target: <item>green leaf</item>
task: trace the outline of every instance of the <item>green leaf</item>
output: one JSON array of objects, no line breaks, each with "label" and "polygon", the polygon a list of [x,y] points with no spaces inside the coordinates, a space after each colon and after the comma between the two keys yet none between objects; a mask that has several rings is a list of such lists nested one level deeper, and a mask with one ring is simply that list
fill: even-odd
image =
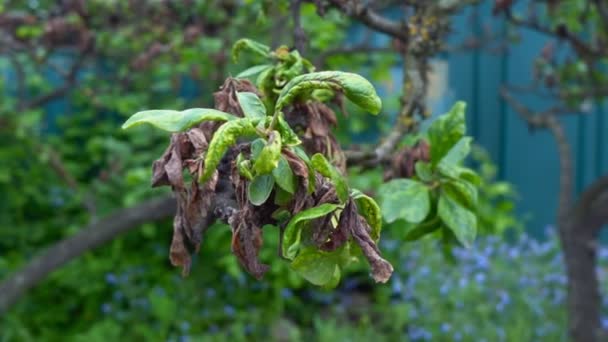
[{"label": "green leaf", "polygon": [[379,241],[382,225],[382,217],[380,209],[378,205],[374,199],[366,195],[360,191],[356,189],[351,189],[351,196],[355,201],[358,211],[366,220],[372,229],[370,235],[374,241]]},{"label": "green leaf", "polygon": [[301,211],[292,218],[286,227],[283,236],[282,250],[283,256],[291,260],[296,256],[300,242],[303,224],[311,220],[322,217],[336,210],[340,206],[337,204],[325,203],[318,206]]},{"label": "green leaf", "polygon": [[255,94],[251,92],[237,92],[237,98],[240,105],[246,117],[255,118],[264,118],[266,115],[266,108],[260,98]]},{"label": "green leaf", "polygon": [[170,110],[150,110],[137,112],[133,115],[122,125],[122,129],[128,129],[146,123],[166,131],[173,132],[179,132],[184,131],[204,121],[231,121],[239,118],[227,113],[213,109],[201,108],[193,108],[182,111]]},{"label": "green leaf", "polygon": [[467,248],[471,247],[475,238],[476,232],[476,216],[470,211],[464,207],[459,203],[456,195],[447,189],[442,189],[438,206],[438,212],[439,216],[446,226],[450,229],[461,244]]},{"label": "green leaf", "polygon": [[287,160],[281,155],[278,164],[276,168],[271,171],[273,175],[277,184],[283,189],[289,193],[294,195],[296,186],[295,181],[295,177],[291,168]]},{"label": "green leaf", "polygon": [[327,89],[337,91],[341,91],[351,101],[363,109],[375,115],[380,112],[382,105],[381,100],[377,94],[372,84],[362,76],[353,73],[334,71],[324,71],[306,74],[295,77],[284,86],[276,102],[276,110],[280,111],[284,107],[292,103],[298,97],[302,95],[310,95],[314,90],[321,89]]},{"label": "green leaf", "polygon": [[266,202],[270,195],[274,186],[274,178],[270,175],[257,175],[248,185],[248,195],[249,201],[253,204],[257,206],[261,205]]},{"label": "green leaf", "polygon": [[312,156],[311,161],[313,168],[325,177],[329,178],[334,185],[335,186],[337,195],[341,202],[345,202],[348,198],[348,186],[344,177],[322,154],[317,153]]},{"label": "green leaf", "polygon": [[291,148],[294,152],[300,159],[304,161],[308,169],[308,173],[309,177],[308,176],[309,185],[308,189],[309,193],[315,192],[314,191],[316,187],[316,181],[315,172],[310,159],[306,153],[301,147],[297,146]]},{"label": "green leaf", "polygon": [[470,151],[470,146],[472,139],[471,137],[463,137],[454,145],[440,161],[439,164],[445,167],[448,165],[457,165],[466,158]]},{"label": "green leaf", "polygon": [[252,141],[251,146],[251,158],[255,160],[255,159],[259,158],[259,156],[261,152],[266,145],[265,139],[259,138]]},{"label": "green leaf", "polygon": [[415,165],[416,174],[420,179],[421,180],[425,182],[431,182],[433,179],[433,175],[430,164],[426,162],[421,161],[417,161]]},{"label": "green leaf", "polygon": [[273,171],[278,165],[279,161],[281,157],[281,147],[282,147],[280,134],[276,131],[272,131],[269,135],[269,140],[265,147],[261,151],[254,161],[253,170],[258,174],[267,174]]},{"label": "green leaf", "polygon": [[257,65],[249,68],[243,71],[236,76],[236,78],[247,78],[256,75],[265,71],[273,67],[269,64],[263,64],[261,65]]},{"label": "green leaf", "polygon": [[429,126],[428,135],[430,142],[430,155],[432,164],[436,165],[448,152],[464,135],[466,131],[465,113],[466,105],[464,102],[460,101],[454,105],[450,111],[437,119]]},{"label": "green leaf", "polygon": [[233,45],[232,52],[232,57],[235,62],[238,61],[241,52],[246,50],[263,57],[269,58],[271,50],[268,46],[257,42],[250,39],[240,39]]},{"label": "green leaf", "polygon": [[[298,136],[284,119],[282,115],[278,116],[277,124],[275,128],[281,134],[283,141],[284,146],[293,146],[300,145],[301,141]],[[267,117],[270,119],[272,117]]]},{"label": "green leaf", "polygon": [[[293,199],[293,195],[286,191],[282,188],[279,186],[280,187],[275,187],[275,190],[274,203],[280,206],[282,206],[286,205]],[[275,177],[275,183],[277,183],[277,179]]]},{"label": "green leaf", "polygon": [[324,252],[312,247],[308,248],[302,249],[298,255],[291,264],[291,266],[294,270],[308,281],[317,286],[323,286],[327,285],[333,281],[335,282],[335,275],[337,274],[339,280],[340,272],[340,268],[339,261],[334,252]]},{"label": "green leaf", "polygon": [[398,219],[404,219],[409,222],[416,223],[423,221],[430,211],[430,203],[429,190],[424,184],[414,180],[408,179],[395,179],[383,184],[380,188],[380,195],[382,213],[385,220],[390,223]]},{"label": "green leaf", "polygon": [[458,171],[458,177],[459,177],[463,180],[465,180],[476,186],[480,186],[482,181],[481,177],[473,170],[470,169],[465,167],[460,167]]},{"label": "green leaf", "polygon": [[441,223],[440,218],[436,216],[431,219],[427,220],[420,223],[414,224],[408,223],[404,239],[406,241],[414,241],[418,240],[423,237],[436,231],[441,227]]},{"label": "green leaf", "polygon": [[468,181],[462,180],[450,180],[442,185],[442,187],[446,188],[450,193],[454,194],[454,198],[458,199],[459,203],[467,208],[471,210],[475,210],[477,203],[478,192],[476,187]]},{"label": "green leaf", "polygon": [[212,176],[226,151],[233,145],[234,145],[239,137],[257,133],[249,118],[241,118],[224,123],[214,134],[205,156],[204,167],[203,171],[199,178],[200,183],[204,183]]},{"label": "green leaf", "polygon": [[251,164],[250,160],[245,160],[242,154],[243,153],[239,153],[236,160],[236,164],[240,175],[248,180],[252,180],[253,176],[251,172]]}]

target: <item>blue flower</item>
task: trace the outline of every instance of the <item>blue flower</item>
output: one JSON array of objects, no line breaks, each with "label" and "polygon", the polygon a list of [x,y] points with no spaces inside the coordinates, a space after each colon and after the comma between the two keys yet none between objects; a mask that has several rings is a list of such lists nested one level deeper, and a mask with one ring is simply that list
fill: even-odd
[{"label": "blue flower", "polygon": [[108,284],[113,285],[117,284],[118,283],[118,279],[115,274],[111,273],[107,273],[105,276],[105,279]]},{"label": "blue flower", "polygon": [[283,288],[282,290],[281,288],[281,297],[285,299],[288,299],[293,297],[293,293],[291,289],[287,288]]},{"label": "blue flower", "polygon": [[601,320],[602,328],[606,330],[607,328],[608,330],[608,317],[605,316],[604,318],[603,316]]},{"label": "blue flower", "polygon": [[480,285],[481,285],[485,282],[486,276],[484,273],[479,272],[475,274],[475,281]]},{"label": "blue flower", "polygon": [[451,325],[449,323],[445,323],[445,322],[441,324],[440,329],[443,334],[448,333],[451,329]]},{"label": "blue flower", "polygon": [[234,316],[235,312],[236,312],[233,306],[229,305],[225,305],[223,309],[224,313],[228,316],[230,317]]},{"label": "blue flower", "polygon": [[111,304],[107,303],[103,303],[100,308],[101,312],[105,314],[108,314],[112,312],[112,308]]},{"label": "blue flower", "polygon": [[180,324],[180,329],[183,331],[188,331],[190,328],[190,323],[187,321],[182,321]]}]

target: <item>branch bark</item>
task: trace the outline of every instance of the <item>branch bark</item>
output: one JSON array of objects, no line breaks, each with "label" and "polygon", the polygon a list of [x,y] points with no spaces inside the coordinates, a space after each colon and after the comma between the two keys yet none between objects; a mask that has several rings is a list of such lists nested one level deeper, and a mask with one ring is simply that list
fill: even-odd
[{"label": "branch bark", "polygon": [[150,200],[131,208],[123,209],[111,215],[84,228],[76,234],[52,246],[28,263],[25,267],[18,271],[0,284],[0,314],[6,312],[26,291],[35,286],[43,280],[52,272],[73,259],[113,239],[118,235],[138,227],[144,223],[171,217],[175,213],[176,203],[172,197],[168,196],[162,198]]},{"label": "branch bark", "polygon": [[559,201],[557,219],[560,240],[564,255],[568,284],[568,311],[569,315],[568,326],[569,336],[573,341],[590,342],[602,340],[601,318],[601,296],[596,272],[597,258],[598,233],[602,225],[608,222],[608,214],[603,206],[608,202],[608,176],[599,179],[584,192],[576,204],[572,206],[572,188],[574,176],[571,148],[563,128],[556,115],[560,112],[560,108],[554,108],[539,114],[534,113],[529,109],[514,99],[506,90],[502,88],[501,95],[519,114],[531,127],[549,129],[557,143],[560,163],[560,170]]}]

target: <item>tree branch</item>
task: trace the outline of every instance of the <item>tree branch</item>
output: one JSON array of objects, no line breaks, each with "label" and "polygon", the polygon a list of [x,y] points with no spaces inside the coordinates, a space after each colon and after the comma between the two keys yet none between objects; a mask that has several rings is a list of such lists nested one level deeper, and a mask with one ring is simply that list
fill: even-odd
[{"label": "tree branch", "polygon": [[138,227],[144,223],[167,218],[174,214],[176,206],[175,199],[169,196],[158,199],[150,200],[131,208],[123,209],[107,217],[84,228],[74,235],[52,246],[28,263],[25,267],[18,271],[0,284],[0,314],[7,311],[25,292],[39,283],[49,274],[73,259],[113,239],[118,235]]},{"label": "tree branch", "polygon": [[292,15],[294,23],[294,33],[293,31],[294,39],[294,45],[296,49],[300,54],[304,55],[306,51],[306,47],[307,39],[306,35],[302,27],[301,22],[300,9],[302,0],[291,0],[291,7]]},{"label": "tree branch", "polygon": [[356,0],[330,0],[330,3],[335,7],[339,9],[348,16],[355,18],[367,26],[375,30],[386,34],[392,37],[397,38],[403,41],[407,41],[408,35],[405,26],[398,22],[386,18],[380,15],[373,10],[366,4],[364,4]]}]

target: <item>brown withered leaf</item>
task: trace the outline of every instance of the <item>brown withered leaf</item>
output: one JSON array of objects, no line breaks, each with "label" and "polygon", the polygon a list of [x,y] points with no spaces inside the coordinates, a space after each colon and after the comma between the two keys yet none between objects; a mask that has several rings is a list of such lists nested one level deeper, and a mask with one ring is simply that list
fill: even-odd
[{"label": "brown withered leaf", "polygon": [[357,219],[357,212],[356,207],[352,199],[350,198],[341,214],[339,219],[338,224],[331,232],[327,241],[326,241],[321,245],[319,247],[324,250],[329,251],[333,251],[340,247],[347,242],[350,237],[350,227],[355,224],[355,222]]},{"label": "brown withered leaf", "polygon": [[190,253],[185,243],[185,235],[183,231],[183,218],[182,214],[184,203],[184,197],[178,196],[177,199],[177,211],[174,218],[173,229],[173,235],[170,247],[170,255],[169,257],[172,265],[182,267],[182,275],[185,276],[189,274],[191,266],[191,258]]},{"label": "brown withered leaf", "polygon": [[239,104],[236,94],[238,92],[250,92],[260,95],[257,89],[249,80],[243,79],[227,78],[223,85],[219,88],[221,89],[213,94],[215,103],[215,107],[216,109],[242,117],[245,116]]},{"label": "brown withered leaf", "polygon": [[269,266],[261,263],[258,256],[263,243],[262,230],[256,221],[253,207],[248,206],[243,209],[231,223],[233,231],[232,242],[232,250],[241,264],[245,269],[249,273],[257,279],[261,279],[265,273],[269,270]]},{"label": "brown withered leaf", "polygon": [[430,146],[424,140],[420,140],[412,147],[405,147],[396,153],[391,162],[390,168],[386,168],[384,175],[385,181],[396,178],[412,178],[415,174],[415,164],[419,161],[428,162],[430,159]]},{"label": "brown withered leaf", "polygon": [[360,247],[363,253],[371,266],[373,279],[377,282],[386,283],[391,276],[393,271],[392,265],[387,261],[381,257],[379,249],[371,237],[369,233],[371,229],[364,218],[357,214],[357,219],[350,226],[350,233],[354,240]]},{"label": "brown withered leaf", "polygon": [[344,172],[346,169],[346,158],[341,147],[334,136],[331,132],[331,128],[337,124],[337,119],[335,114],[331,108],[324,104],[319,102],[310,102],[308,103],[298,103],[293,105],[291,109],[286,111],[285,118],[291,126],[303,132],[300,136],[304,148],[308,154],[321,153],[328,157],[337,168]]}]

